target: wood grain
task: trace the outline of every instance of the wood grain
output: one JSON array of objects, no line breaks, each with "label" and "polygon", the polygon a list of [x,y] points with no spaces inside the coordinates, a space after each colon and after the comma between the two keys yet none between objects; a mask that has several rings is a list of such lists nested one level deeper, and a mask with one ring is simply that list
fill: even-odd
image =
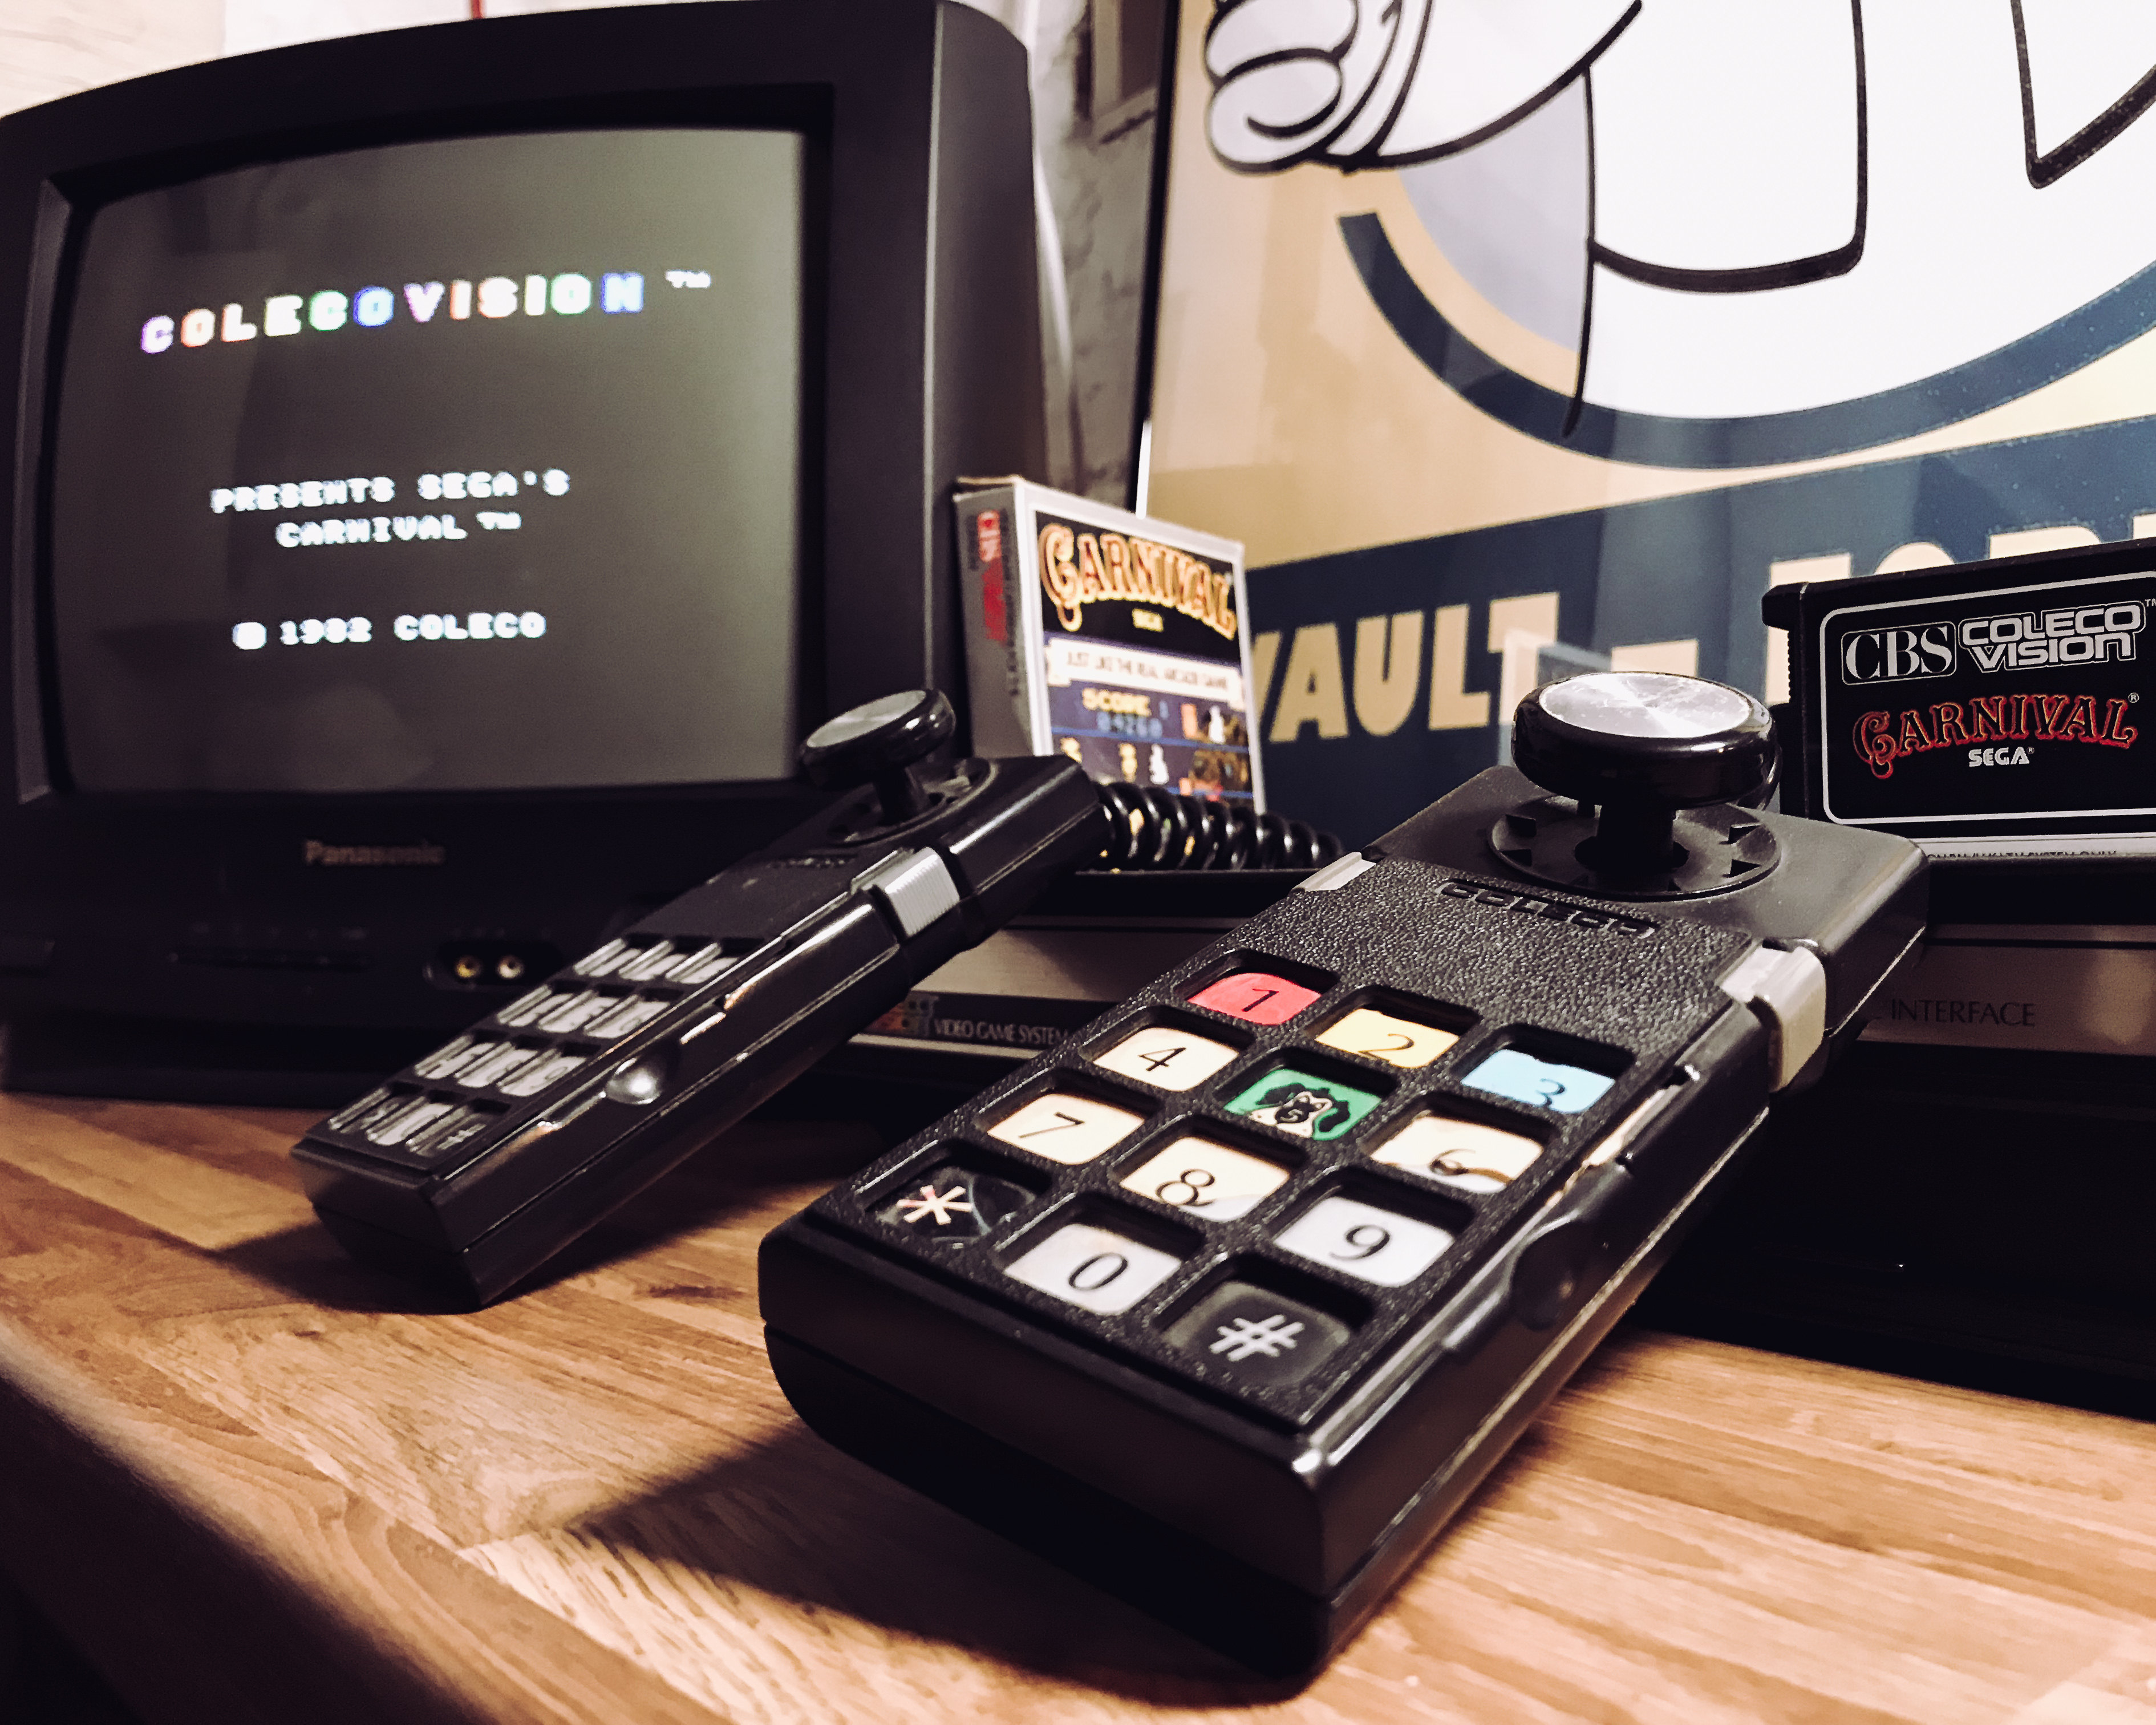
[{"label": "wood grain", "polygon": [[0,1563],[95,1656],[147,1719],[768,1722],[1106,1721],[1167,1708],[1195,1721],[1813,1721],[2156,1725],[2156,1435],[2143,1425],[1681,1338],[1621,1332],[1525,1441],[1373,1625],[1306,1690],[1268,1685],[830,1450],[794,1421],[767,1373],[755,1307],[754,1249],[762,1232],[877,1147],[854,1126],[738,1128],[585,1241],[550,1283],[480,1314],[448,1312],[346,1260],[311,1223],[283,1153],[304,1116],[0,1096]]},{"label": "wood grain", "polygon": [[280,1156],[287,1147],[280,1135],[261,1127],[229,1121],[162,1121],[141,1105],[94,1104],[76,1115],[56,1113],[29,1103],[12,1112],[8,1121],[7,1159],[17,1168],[137,1219],[192,1246],[213,1252],[299,1226],[311,1214],[304,1200],[280,1174],[270,1144]]}]

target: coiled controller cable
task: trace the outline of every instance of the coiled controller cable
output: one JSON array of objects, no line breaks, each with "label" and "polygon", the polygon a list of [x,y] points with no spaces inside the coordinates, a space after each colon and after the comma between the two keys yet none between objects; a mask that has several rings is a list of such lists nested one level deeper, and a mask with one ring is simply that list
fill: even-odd
[{"label": "coiled controller cable", "polygon": [[1153,788],[1114,782],[1097,785],[1106,820],[1108,835],[1096,868],[1141,870],[1276,869],[1312,870],[1340,857],[1343,846],[1334,835],[1276,814],[1257,814],[1241,804],[1194,797]]},{"label": "coiled controller cable", "polygon": [[[867,783],[877,790],[876,805],[850,804],[832,831],[837,843],[857,842],[871,832],[898,830],[940,802],[965,794],[980,762],[932,768],[928,763],[956,734],[957,717],[948,698],[932,690],[898,692],[841,714],[812,733],[801,749],[800,768],[810,784],[826,789]],[[1305,823],[1233,804],[1122,782],[1096,783],[1105,818],[1102,849],[1095,866],[1111,870],[1154,870],[1277,869],[1306,870],[1320,867],[1342,855],[1340,841]]]}]

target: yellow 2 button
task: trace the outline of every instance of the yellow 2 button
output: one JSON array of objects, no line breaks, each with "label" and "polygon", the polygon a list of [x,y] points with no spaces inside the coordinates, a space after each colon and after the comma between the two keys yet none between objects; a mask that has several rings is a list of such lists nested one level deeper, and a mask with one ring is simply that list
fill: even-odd
[{"label": "yellow 2 button", "polygon": [[1319,1034],[1316,1040],[1327,1047],[1380,1060],[1404,1069],[1421,1068],[1433,1063],[1460,1040],[1454,1033],[1370,1009],[1360,1009],[1348,1013]]}]

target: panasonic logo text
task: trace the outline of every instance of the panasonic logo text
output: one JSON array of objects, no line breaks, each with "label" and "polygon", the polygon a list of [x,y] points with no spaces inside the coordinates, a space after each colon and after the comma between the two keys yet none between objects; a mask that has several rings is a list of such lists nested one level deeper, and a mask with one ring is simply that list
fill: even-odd
[{"label": "panasonic logo text", "polygon": [[311,838],[303,842],[302,863],[308,866],[382,867],[441,866],[446,863],[446,850],[443,845],[425,841],[399,845],[331,845]]}]

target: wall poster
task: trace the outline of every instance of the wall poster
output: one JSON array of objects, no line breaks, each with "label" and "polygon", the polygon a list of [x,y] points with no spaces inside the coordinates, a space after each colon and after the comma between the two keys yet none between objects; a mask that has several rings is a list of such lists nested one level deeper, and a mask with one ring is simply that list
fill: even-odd
[{"label": "wall poster", "polygon": [[1500,755],[1512,704],[1556,669],[1600,665],[1697,670],[1782,700],[1786,670],[1758,614],[1768,586],[2156,534],[2156,8],[2109,0],[1183,0],[1168,175],[1146,511],[1245,541],[1267,788],[1276,807],[1361,844]]}]

